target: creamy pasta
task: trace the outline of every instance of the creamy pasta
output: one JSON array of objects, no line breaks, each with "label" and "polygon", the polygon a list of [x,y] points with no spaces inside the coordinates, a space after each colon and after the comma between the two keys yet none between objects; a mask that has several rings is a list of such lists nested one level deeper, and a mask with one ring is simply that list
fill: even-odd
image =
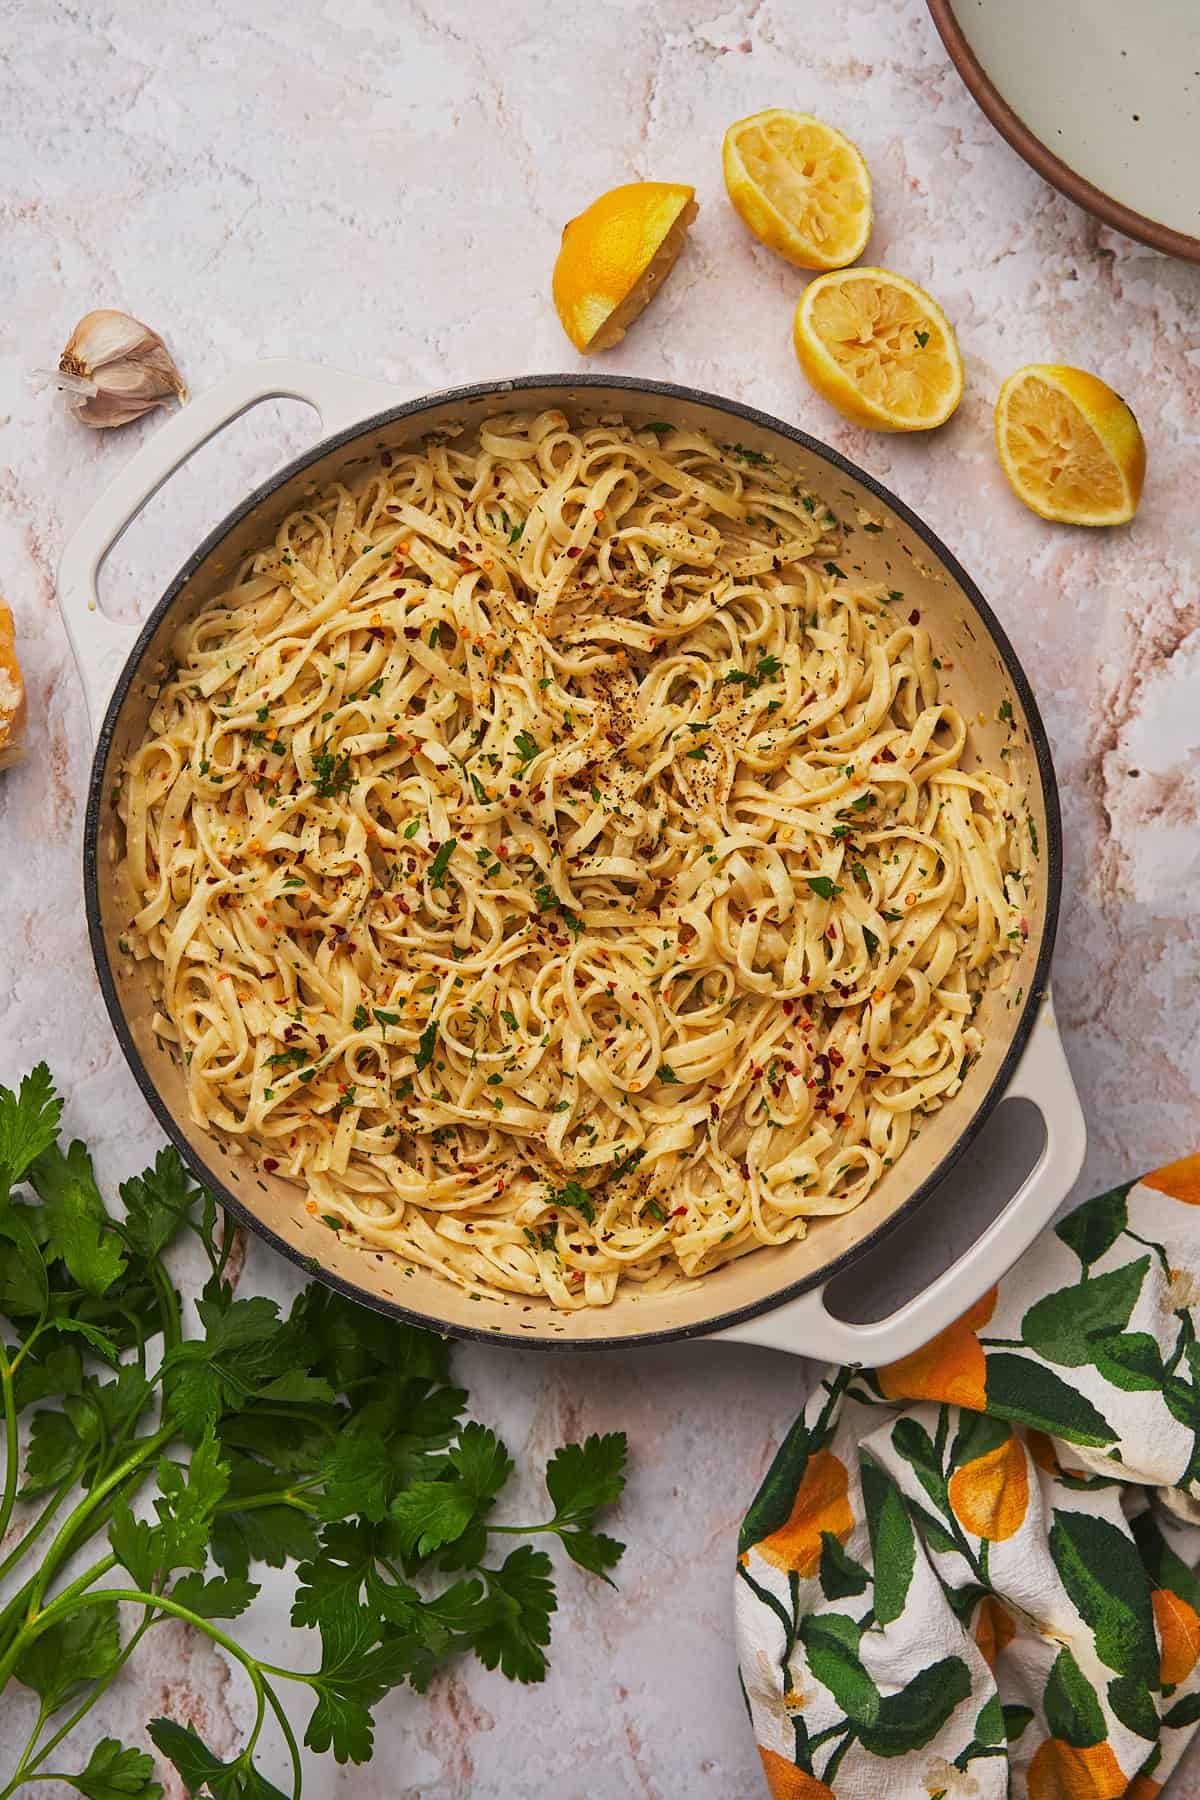
[{"label": "creamy pasta", "polygon": [[307,1188],[306,1204],[335,1230],[485,1294],[545,1296],[562,1309],[608,1303],[624,1280],[659,1288],[805,1232],[808,1218],[854,1208],[904,1149],[917,1120],[955,1094],[981,1041],[972,1020],[981,992],[1022,936],[1022,850],[1005,781],[964,767],[965,722],[943,699],[928,632],[901,597],[854,575],[846,528],[782,463],[692,430],[544,413],[510,415],[368,460],[288,517],[221,595],[181,629],[142,745],[127,763],[120,798],[134,952],[157,965],[160,1031],[182,1054],[194,1118]]}]

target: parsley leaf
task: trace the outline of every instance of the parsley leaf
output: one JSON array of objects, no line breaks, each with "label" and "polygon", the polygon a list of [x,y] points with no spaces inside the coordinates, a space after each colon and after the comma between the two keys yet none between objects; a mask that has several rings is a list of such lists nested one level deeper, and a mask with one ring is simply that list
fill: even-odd
[{"label": "parsley leaf", "polygon": [[104,1295],[126,1267],[119,1236],[101,1198],[85,1146],[77,1140],[71,1144],[65,1156],[55,1144],[47,1147],[35,1158],[30,1169],[30,1181],[43,1202],[42,1215],[47,1258],[60,1257],[78,1285],[96,1297]]},{"label": "parsley leaf", "polygon": [[543,1649],[550,1639],[550,1616],[558,1607],[551,1579],[551,1560],[546,1553],[523,1544],[509,1555],[499,1570],[487,1572],[489,1589],[499,1604],[496,1619],[476,1635],[475,1651],[486,1668],[493,1669],[499,1666],[504,1676],[523,1682],[538,1682],[545,1678],[547,1662]]},{"label": "parsley leaf", "polygon": [[161,1800],[163,1789],[154,1778],[153,1759],[144,1751],[124,1746],[115,1738],[105,1736],[95,1744],[85,1768],[77,1774],[64,1774],[58,1777],[91,1800]]},{"label": "parsley leaf", "polygon": [[0,1085],[0,1181],[5,1177],[10,1185],[18,1182],[38,1155],[50,1148],[56,1138],[63,1102],[55,1093],[47,1065],[41,1061],[21,1082],[17,1094]]}]

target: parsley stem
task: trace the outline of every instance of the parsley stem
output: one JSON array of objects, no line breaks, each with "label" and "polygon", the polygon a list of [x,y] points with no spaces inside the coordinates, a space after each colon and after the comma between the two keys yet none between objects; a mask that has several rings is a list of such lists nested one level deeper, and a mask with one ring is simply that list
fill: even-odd
[{"label": "parsley stem", "polygon": [[5,1454],[3,1496],[0,1502],[0,1542],[4,1538],[10,1523],[15,1504],[19,1466],[19,1456],[17,1418],[11,1368],[5,1347],[0,1342],[0,1394],[3,1398]]},{"label": "parsley stem", "polygon": [[302,1781],[302,1765],[299,1748],[292,1728],[284,1710],[271,1684],[264,1680],[263,1687],[268,1701],[287,1744],[292,1764],[293,1778],[292,1800],[300,1800]]},{"label": "parsley stem", "polygon": [[[177,1617],[214,1641],[245,1669],[253,1685],[257,1699],[262,1686],[260,1669],[267,1670],[269,1665],[261,1665],[232,1638],[204,1617],[164,1596],[140,1590],[114,1587],[89,1592],[73,1593],[68,1589],[28,1622],[0,1663],[0,1693],[4,1687],[20,1654],[64,1615],[91,1606],[127,1603]],[[285,1670],[270,1670],[289,1678],[308,1680]]]},{"label": "parsley stem", "polygon": [[[40,1513],[0,1564],[0,1583],[51,1521],[65,1497],[76,1485],[82,1465],[82,1461],[59,1485],[50,1496]],[[0,1612],[0,1624],[4,1616]]]},{"label": "parsley stem", "polygon": [[76,1546],[72,1540],[78,1530],[113,1490],[121,1486],[134,1471],[152,1457],[176,1435],[176,1427],[172,1424],[145,1438],[136,1440],[138,1447],[89,1492],[86,1497],[68,1516],[46,1552],[41,1569],[35,1580],[29,1610],[34,1613],[39,1609],[48,1581],[59,1565]]},{"label": "parsley stem", "polygon": [[41,1702],[35,1724],[10,1781],[0,1794],[0,1800],[7,1800],[7,1796],[15,1792],[25,1779],[25,1771],[30,1765],[30,1760],[35,1749],[38,1737],[47,1717],[46,1705]]}]

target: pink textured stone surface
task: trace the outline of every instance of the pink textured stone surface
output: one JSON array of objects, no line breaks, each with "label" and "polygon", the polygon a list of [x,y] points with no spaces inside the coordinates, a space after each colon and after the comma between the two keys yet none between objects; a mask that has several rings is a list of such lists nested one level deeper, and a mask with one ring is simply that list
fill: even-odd
[{"label": "pink textured stone surface", "polygon": [[[0,0],[0,587],[16,612],[33,721],[28,762],[0,780],[0,1080],[45,1055],[69,1093],[68,1124],[89,1137],[110,1180],[138,1166],[157,1136],[114,1041],[93,977],[83,924],[79,855],[90,748],[81,694],[53,602],[54,559],[75,521],[157,423],[89,434],[26,384],[29,368],[52,365],[78,316],[94,305],[124,306],[163,333],[195,391],[261,355],[305,355],[420,390],[488,376],[580,366],[549,305],[549,275],[563,222],[611,183],[647,177],[693,181],[702,208],[689,245],[665,292],[604,366],[713,388],[794,420],[855,458],[924,515],[982,584],[1029,670],[1054,743],[1067,827],[1065,904],[1054,974],[1058,1010],[1088,1119],[1092,1147],[1078,1195],[1200,1146],[1200,958],[1195,929],[1200,843],[1200,269],[1171,263],[1099,226],[1039,181],[974,111],[919,1],[642,0],[446,0],[259,0],[189,8],[110,0],[82,9]],[[699,1345],[582,1358],[465,1348],[457,1360],[476,1407],[530,1464],[565,1434],[625,1427],[635,1459],[621,1533],[631,1542],[616,1596],[566,1573],[546,1687],[520,1690],[470,1663],[383,1711],[376,1761],[360,1773],[314,1764],[306,1792],[374,1800],[582,1800],[728,1800],[762,1791],[733,1667],[729,1577],[737,1520],[814,1371],[773,1353]],[[957,416],[934,440],[877,438],[846,425],[807,389],[791,357],[790,318],[803,278],[750,239],[724,200],[720,137],[732,118],[779,103],[820,112],[854,136],[873,169],[877,225],[867,255],[931,288],[958,327],[968,387]],[[1098,535],[1046,526],[1012,498],[992,454],[991,405],[1003,375],[1029,359],[1083,363],[1129,397],[1150,451],[1145,501],[1131,529]],[[268,407],[205,452],[152,505],[111,559],[105,602],[128,619],[144,612],[206,527],[313,429],[302,408]],[[248,1720],[246,1692],[216,1653],[165,1632],[105,1701],[103,1723],[132,1737],[159,1707],[206,1723],[217,1746],[232,1745]],[[287,1609],[270,1589],[250,1621],[257,1640],[285,1654]],[[285,1292],[288,1278],[255,1244],[242,1283]],[[19,1705],[0,1716],[0,1772],[12,1764],[28,1716]],[[1174,1780],[1171,1800],[1200,1798],[1200,1749]]]}]

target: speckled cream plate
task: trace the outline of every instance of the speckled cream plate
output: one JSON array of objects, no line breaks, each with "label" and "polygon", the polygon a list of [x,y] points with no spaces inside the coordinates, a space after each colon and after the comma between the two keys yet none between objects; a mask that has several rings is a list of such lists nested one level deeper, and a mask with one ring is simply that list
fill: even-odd
[{"label": "speckled cream plate", "polygon": [[1110,225],[1170,255],[1200,263],[1200,0],[1002,0],[928,0],[933,19],[955,64],[978,104],[1018,153],[1064,194]]}]

